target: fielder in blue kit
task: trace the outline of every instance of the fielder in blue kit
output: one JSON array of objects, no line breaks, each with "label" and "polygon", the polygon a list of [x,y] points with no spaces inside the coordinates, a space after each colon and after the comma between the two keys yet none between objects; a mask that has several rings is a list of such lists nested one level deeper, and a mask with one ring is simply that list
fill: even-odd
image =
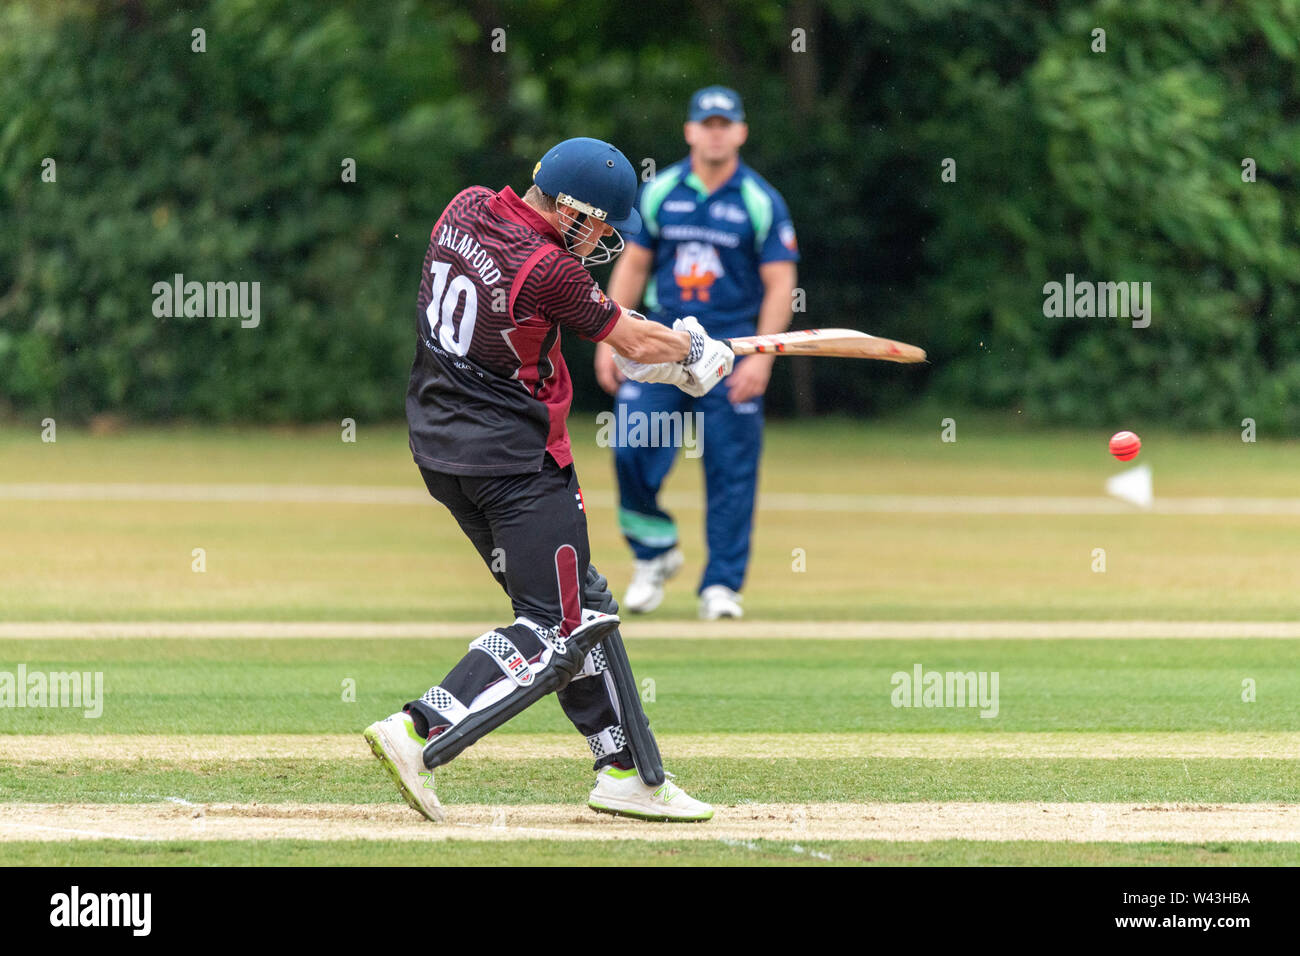
[{"label": "fielder in blue kit", "polygon": [[[740,98],[733,90],[711,86],[693,95],[684,134],[692,150],[687,158],[659,171],[637,197],[643,228],[626,236],[628,246],[610,278],[609,295],[626,308],[634,308],[643,300],[648,318],[667,325],[685,316],[696,316],[710,336],[718,339],[785,331],[789,327],[798,253],[794,230],[785,201],[771,185],[741,161],[738,153],[748,134]],[[616,395],[617,420],[655,422],[654,414],[696,412],[707,494],[706,529],[708,558],[699,583],[701,618],[741,617],[741,593],[747,569],[762,440],[764,394],[770,376],[772,356],[741,357],[722,388],[695,399],[670,385],[623,380],[608,348],[597,347],[596,372],[602,387]],[[615,442],[620,527],[637,561],[623,604],[625,610],[644,613],[655,609],[663,598],[663,584],[683,566],[676,521],[658,502],[659,491],[677,457],[678,448],[654,442]]]}]

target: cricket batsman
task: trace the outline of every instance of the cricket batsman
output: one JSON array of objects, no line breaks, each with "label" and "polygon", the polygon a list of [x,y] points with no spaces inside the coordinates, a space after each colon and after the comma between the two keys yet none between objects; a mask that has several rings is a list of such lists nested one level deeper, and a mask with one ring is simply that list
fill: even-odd
[{"label": "cricket batsman", "polygon": [[511,188],[470,187],[453,198],[432,230],[418,294],[415,355],[406,402],[411,450],[429,493],[449,510],[510,599],[514,619],[471,640],[467,654],[446,676],[398,712],[366,728],[364,736],[410,806],[432,821],[444,819],[434,788],[434,771],[487,733],[551,692],[592,749],[597,776],[587,804],[598,811],[649,819],[692,821],[711,819],[713,809],[667,780],[619,632],[618,606],[590,559],[586,517],[565,423],[573,390],[560,346],[562,329],[610,345],[630,379],[667,384],[702,397],[731,371],[734,355],[689,316],[667,327],[623,308],[604,294],[583,266],[609,261],[624,248],[620,230],[638,230],[637,176],[625,156],[609,143],[580,137],[553,146],[533,169],[533,184],[521,199]]},{"label": "cricket batsman", "polygon": [[[783,197],[738,157],[749,131],[737,92],[717,85],[694,93],[684,130],[689,157],[663,169],[642,190],[639,202],[642,228],[627,235],[629,246],[610,277],[610,297],[632,309],[643,299],[650,318],[667,326],[684,316],[695,315],[711,337],[726,338],[785,332],[791,321],[798,255],[794,229]],[[618,419],[653,421],[664,414],[698,414],[705,481],[708,558],[698,586],[700,618],[742,617],[741,593],[748,563],[763,429],[763,401],[775,357],[755,354],[738,361],[724,388],[697,397],[657,383],[626,381],[610,347],[598,344],[595,371],[602,388],[616,396]],[[623,599],[624,610],[641,613],[653,611],[663,599],[664,583],[683,566],[677,525],[658,501],[659,491],[677,455],[674,447],[621,444],[615,446],[620,526],[635,558],[635,572]]]}]

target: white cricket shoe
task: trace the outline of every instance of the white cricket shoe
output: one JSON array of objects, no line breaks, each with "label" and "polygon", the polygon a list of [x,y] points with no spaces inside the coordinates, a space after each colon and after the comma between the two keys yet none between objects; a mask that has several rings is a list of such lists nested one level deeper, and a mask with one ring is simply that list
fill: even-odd
[{"label": "white cricket shoe", "polygon": [[445,817],[435,793],[433,772],[425,767],[422,755],[425,744],[417,732],[409,714],[400,712],[371,725],[365,730],[363,735],[410,807],[433,822],[443,822]]},{"label": "white cricket shoe", "polygon": [[698,822],[711,819],[715,813],[712,806],[691,797],[668,779],[659,787],[652,787],[642,782],[635,769],[622,770],[611,765],[601,769],[597,776],[596,784],[589,797],[588,807],[599,812],[655,821],[686,822]]},{"label": "white cricket shoe", "polygon": [[621,608],[632,613],[647,613],[656,609],[664,598],[664,583],[678,573],[683,565],[684,557],[680,549],[675,547],[648,561],[636,560],[633,578],[625,593]]},{"label": "white cricket shoe", "polygon": [[711,585],[700,592],[699,617],[704,620],[716,620],[722,618],[743,618],[743,610],[741,606],[742,595],[722,585]]}]

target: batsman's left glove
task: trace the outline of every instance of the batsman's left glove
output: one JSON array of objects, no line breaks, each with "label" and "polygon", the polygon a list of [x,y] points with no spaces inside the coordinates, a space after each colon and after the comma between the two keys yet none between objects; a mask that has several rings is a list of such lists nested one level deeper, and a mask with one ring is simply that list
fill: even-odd
[{"label": "batsman's left glove", "polygon": [[613,355],[615,364],[626,378],[639,382],[654,383],[664,383],[682,387],[689,381],[689,375],[682,364],[675,362],[648,364],[637,362],[626,358],[615,351]]}]

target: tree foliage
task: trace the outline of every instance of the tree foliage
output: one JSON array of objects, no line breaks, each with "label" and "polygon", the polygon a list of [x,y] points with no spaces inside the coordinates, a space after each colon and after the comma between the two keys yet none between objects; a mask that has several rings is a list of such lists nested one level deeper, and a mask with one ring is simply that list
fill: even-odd
[{"label": "tree foliage", "polygon": [[[796,325],[853,326],[925,345],[934,363],[920,370],[841,362],[780,363],[769,401],[773,410],[872,410],[908,403],[926,390],[948,403],[1021,408],[1034,419],[1093,424],[1150,419],[1218,427],[1252,416],[1262,426],[1300,433],[1296,168],[1300,5],[1293,0],[1169,4],[1154,0],[1051,4],[946,0],[869,4],[838,0],[732,4],[679,0],[639,8],[596,1],[331,3],[241,0],[40,3],[21,0],[0,10],[0,395],[15,411],[83,416],[110,409],[149,419],[289,420],[398,418],[412,349],[419,270],[429,230],[445,202],[466,184],[526,186],[533,163],[551,143],[576,134],[611,139],[635,164],[665,165],[685,154],[680,129],[689,92],[712,82],[742,91],[752,130],[745,158],[785,194],[798,226],[806,307]],[[1045,317],[1043,285],[1071,274],[1085,280],[1151,282],[1152,325],[1135,330],[1126,319]],[[155,317],[152,286],[180,273],[188,280],[260,282],[262,325],[243,330],[236,319]],[[579,405],[600,406],[584,342],[567,342]],[[956,160],[956,182],[940,179],[943,159]],[[342,181],[343,160],[356,160],[356,183]],[[56,161],[57,181],[41,181],[45,158]],[[193,51],[193,30],[205,30],[206,52]],[[1258,166],[1256,182],[1242,181],[1247,157]],[[1106,52],[1094,51],[1096,29],[1105,29]]]}]

